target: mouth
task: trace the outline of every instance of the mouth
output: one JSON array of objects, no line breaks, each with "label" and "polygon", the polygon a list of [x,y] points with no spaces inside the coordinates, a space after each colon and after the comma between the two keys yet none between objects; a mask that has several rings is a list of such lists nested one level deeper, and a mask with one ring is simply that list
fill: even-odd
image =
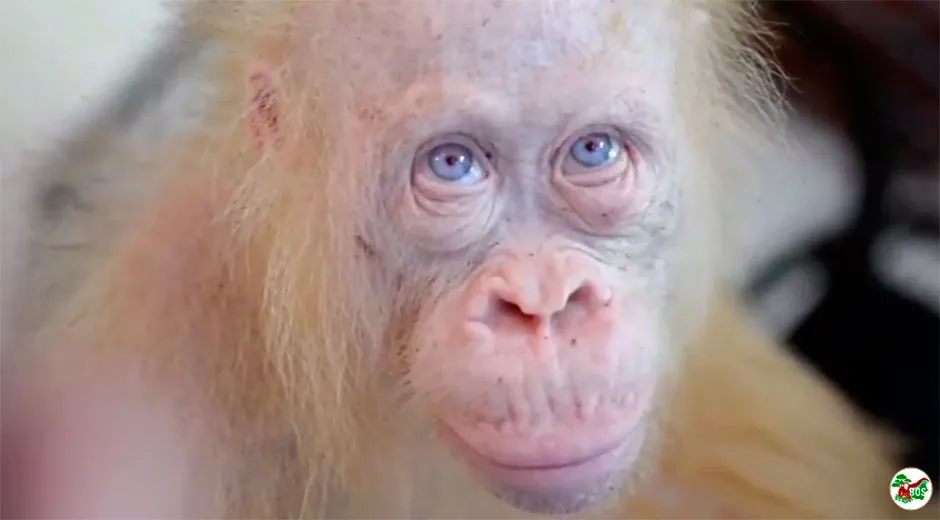
[{"label": "mouth", "polygon": [[484,485],[500,497],[509,497],[508,502],[519,504],[521,509],[544,508],[565,510],[604,498],[620,488],[641,454],[646,432],[645,420],[652,405],[652,385],[637,392],[630,405],[578,421],[559,421],[554,425],[542,429],[472,422],[445,414],[437,415],[438,434]]},{"label": "mouth", "polygon": [[526,490],[542,494],[546,492],[565,493],[597,485],[607,481],[622,467],[623,453],[628,442],[624,440],[610,448],[579,459],[556,464],[550,463],[523,466],[506,464],[500,461],[478,456],[477,467],[490,481],[519,490]]},{"label": "mouth", "polygon": [[490,484],[538,493],[565,493],[605,483],[614,475],[629,465],[625,459],[633,446],[632,439],[636,437],[633,433],[610,435],[605,439],[588,442],[578,442],[566,436],[551,436],[540,439],[522,438],[515,442],[511,441],[477,438],[470,441],[449,426],[442,424],[441,432],[451,441],[452,446],[461,454],[471,468]]}]

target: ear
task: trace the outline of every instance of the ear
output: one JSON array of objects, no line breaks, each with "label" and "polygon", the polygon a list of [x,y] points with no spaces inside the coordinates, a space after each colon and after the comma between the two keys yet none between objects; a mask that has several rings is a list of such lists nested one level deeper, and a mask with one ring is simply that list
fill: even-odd
[{"label": "ear", "polygon": [[275,73],[266,64],[255,64],[250,70],[248,79],[249,97],[250,103],[247,122],[250,130],[259,148],[276,148],[280,145],[282,138],[279,91]]}]

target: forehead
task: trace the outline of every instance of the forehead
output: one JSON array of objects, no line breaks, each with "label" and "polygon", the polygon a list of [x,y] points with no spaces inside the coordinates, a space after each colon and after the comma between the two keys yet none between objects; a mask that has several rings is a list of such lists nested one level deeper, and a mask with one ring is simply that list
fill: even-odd
[{"label": "forehead", "polygon": [[643,78],[643,82],[671,82],[675,50],[670,21],[672,2],[665,0],[327,0],[312,2],[296,35],[297,60],[318,79],[319,86],[329,88],[329,84],[354,85],[357,93],[383,97],[395,95],[417,83],[440,78],[446,82],[460,81],[505,93],[527,91],[548,81],[564,81],[573,87],[579,72],[617,72],[624,78]]}]

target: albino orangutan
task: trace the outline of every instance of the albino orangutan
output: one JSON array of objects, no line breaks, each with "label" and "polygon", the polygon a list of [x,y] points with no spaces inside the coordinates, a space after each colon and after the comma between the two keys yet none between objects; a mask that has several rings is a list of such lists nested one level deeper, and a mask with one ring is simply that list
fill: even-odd
[{"label": "albino orangutan", "polygon": [[864,423],[829,386],[753,330],[715,276],[721,259],[719,207],[734,178],[735,158],[711,152],[730,135],[749,147],[769,137],[776,106],[769,71],[754,37],[763,32],[751,4],[715,0],[410,0],[269,2],[228,0],[186,3],[183,18],[191,35],[224,48],[213,73],[217,97],[199,132],[157,154],[165,186],[133,218],[63,314],[40,334],[15,418],[6,427],[5,508],[21,515],[269,518],[273,517],[494,518],[568,514],[606,518],[882,518],[901,514],[887,495],[894,468],[887,439]]}]

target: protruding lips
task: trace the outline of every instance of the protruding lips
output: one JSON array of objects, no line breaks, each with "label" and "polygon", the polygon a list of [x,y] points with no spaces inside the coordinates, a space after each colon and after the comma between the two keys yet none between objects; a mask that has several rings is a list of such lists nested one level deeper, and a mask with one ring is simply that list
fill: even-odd
[{"label": "protruding lips", "polygon": [[[622,439],[613,445],[600,446],[592,451],[576,450],[569,453],[560,450],[554,453],[547,453],[541,457],[533,457],[523,463],[503,461],[486,457],[493,466],[503,469],[513,471],[541,471],[574,467],[584,465],[610,454],[624,443],[626,439]],[[486,456],[480,453],[481,456]]]},{"label": "protruding lips", "polygon": [[623,467],[625,453],[636,433],[631,430],[605,429],[603,437],[592,437],[581,434],[561,433],[536,439],[524,437],[507,438],[496,433],[474,436],[463,434],[450,425],[442,424],[442,432],[472,467],[490,482],[541,492],[554,489],[559,491],[583,486],[603,480]]},{"label": "protruding lips", "polygon": [[440,432],[468,462],[474,468],[490,480],[518,487],[540,489],[583,486],[609,476],[623,467],[626,452],[638,450],[643,434],[640,423],[649,405],[649,395],[644,395],[625,415],[614,421],[588,420],[575,425],[559,426],[552,431],[529,435],[517,432],[511,433],[501,432],[492,427],[464,424],[458,421],[440,420]]},{"label": "protruding lips", "polygon": [[604,455],[621,445],[633,428],[625,429],[605,427],[601,435],[591,434],[581,431],[561,430],[536,437],[521,435],[511,435],[501,434],[492,429],[466,428],[444,423],[451,436],[460,441],[479,456],[487,460],[494,465],[505,469],[524,470],[549,469],[576,465]]}]

